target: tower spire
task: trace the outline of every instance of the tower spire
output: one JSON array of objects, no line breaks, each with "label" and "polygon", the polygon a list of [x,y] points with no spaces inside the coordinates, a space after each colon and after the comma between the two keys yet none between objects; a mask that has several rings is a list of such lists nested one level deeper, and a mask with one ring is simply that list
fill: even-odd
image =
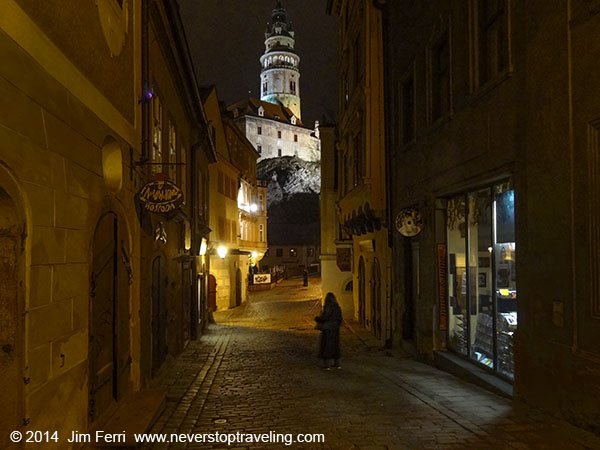
[{"label": "tower spire", "polygon": [[300,93],[299,81],[300,77],[299,66],[300,59],[295,50],[295,33],[291,23],[288,19],[288,14],[281,1],[277,0],[265,33],[265,53],[260,57],[261,68],[261,100],[282,105],[290,109],[297,118],[301,120]]}]

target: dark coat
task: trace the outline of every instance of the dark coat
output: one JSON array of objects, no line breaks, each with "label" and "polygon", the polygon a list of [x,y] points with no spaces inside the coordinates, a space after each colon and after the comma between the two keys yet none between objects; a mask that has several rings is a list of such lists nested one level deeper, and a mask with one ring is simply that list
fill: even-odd
[{"label": "dark coat", "polygon": [[330,301],[326,301],[322,313],[318,316],[315,319],[321,332],[320,346],[319,351],[319,358],[324,359],[339,359],[340,355],[340,340],[339,331],[342,321],[342,313],[339,304],[334,300]]}]

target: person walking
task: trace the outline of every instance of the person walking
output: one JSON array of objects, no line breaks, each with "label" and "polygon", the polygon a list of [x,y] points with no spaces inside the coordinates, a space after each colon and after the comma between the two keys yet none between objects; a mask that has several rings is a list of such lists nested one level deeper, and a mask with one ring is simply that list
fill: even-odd
[{"label": "person walking", "polygon": [[339,362],[340,356],[340,334],[339,332],[342,321],[342,312],[334,294],[330,292],[326,294],[323,310],[320,315],[315,318],[316,324],[315,328],[321,331],[319,353],[319,357],[322,361],[322,368],[328,370],[335,368],[340,368]]}]

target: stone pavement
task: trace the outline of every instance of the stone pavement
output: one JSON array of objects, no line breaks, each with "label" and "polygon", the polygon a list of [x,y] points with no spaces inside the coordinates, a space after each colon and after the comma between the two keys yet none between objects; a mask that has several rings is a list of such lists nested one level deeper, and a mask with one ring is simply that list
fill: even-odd
[{"label": "stone pavement", "polygon": [[[376,449],[600,449],[600,438],[535,411],[513,407],[511,402],[408,357],[396,356],[368,345],[368,335],[351,324],[342,329],[342,370],[319,370],[316,354],[319,334],[313,328],[313,318],[320,309],[318,285],[311,278],[311,286],[302,289],[300,280],[289,280],[271,291],[254,293],[249,302],[236,309],[215,313],[216,322],[199,341],[193,343],[161,373],[160,382],[167,391],[167,407],[152,431],[156,433],[269,433],[324,433],[325,444],[293,444],[291,448]],[[151,448],[290,448],[280,444],[237,444],[230,446],[219,444],[156,445]]]}]

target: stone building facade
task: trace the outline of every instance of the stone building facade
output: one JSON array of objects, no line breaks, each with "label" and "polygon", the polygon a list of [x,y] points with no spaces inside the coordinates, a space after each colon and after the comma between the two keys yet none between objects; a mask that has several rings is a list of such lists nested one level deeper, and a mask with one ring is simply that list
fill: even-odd
[{"label": "stone building facade", "polygon": [[297,116],[290,110],[281,104],[251,98],[232,105],[228,108],[233,114],[236,122],[247,138],[253,145],[259,154],[259,160],[288,156],[294,156],[307,161],[320,161],[320,151],[319,128],[317,121],[314,129],[306,128]]},{"label": "stone building facade", "polygon": [[334,156],[338,180],[338,219],[341,225],[335,237],[336,248],[343,252],[352,251],[345,257],[350,259],[353,279],[354,314],[356,319],[372,332],[383,344],[390,341],[392,320],[390,299],[391,293],[389,277],[391,248],[388,238],[388,198],[386,187],[387,179],[385,149],[384,93],[382,15],[375,2],[369,1],[332,0],[328,2],[328,12],[338,18],[340,37],[340,84],[338,136]]},{"label": "stone building facade", "polygon": [[450,351],[513,383],[515,399],[551,412],[597,432],[600,421],[598,372],[600,361],[597,343],[600,337],[598,298],[598,159],[600,104],[598,71],[592,70],[600,54],[600,17],[597,2],[581,0],[555,3],[501,0],[470,2],[436,1],[427,6],[402,2],[384,2],[386,60],[395,62],[386,66],[388,160],[391,172],[392,218],[407,210],[420,212],[424,229],[414,237],[405,237],[393,230],[393,284],[394,342],[415,348],[420,355],[440,361]]},{"label": "stone building facade", "polygon": [[337,212],[336,203],[339,197],[339,179],[335,153],[340,148],[337,148],[337,134],[335,125],[322,124],[321,129],[322,155],[321,164],[320,219],[321,233],[320,259],[323,299],[329,291],[334,294],[342,308],[344,317],[354,318],[353,280],[351,254],[352,256],[352,244],[348,239],[344,244],[340,240],[340,224]]},{"label": "stone building facade", "polygon": [[209,163],[217,161],[191,62],[187,49],[182,25],[174,3],[153,0],[147,4],[146,39],[143,44],[144,49],[142,119],[142,153],[134,162],[134,181],[139,185],[165,178],[171,181],[183,191],[183,205],[175,211],[166,215],[152,214],[142,215],[142,258],[144,266],[141,297],[146,300],[141,306],[142,334],[142,357],[145,364],[144,380],[147,384],[169,355],[178,355],[192,338],[196,338],[207,321],[207,304],[210,262],[207,256],[199,255],[202,239],[208,239],[209,205]]},{"label": "stone building facade", "polygon": [[[3,100],[0,104],[0,317],[0,381],[3,387],[0,397],[0,447],[11,448],[7,440],[9,430],[55,430],[64,437],[74,430],[82,431],[105,420],[121,403],[148,383],[151,376],[151,358],[147,344],[153,328],[149,318],[151,263],[145,229],[153,236],[156,219],[141,213],[137,194],[150,175],[148,166],[133,164],[149,157],[142,143],[146,102],[143,67],[149,63],[143,44],[145,14],[151,14],[167,28],[169,39],[165,44],[182,61],[182,36],[176,28],[178,15],[166,2],[146,2],[150,9],[143,9],[140,1],[99,0],[91,3],[49,1],[7,0],[0,3],[0,89]],[[211,147],[196,135],[203,125],[203,120],[172,108],[181,122],[181,143],[189,144],[187,157],[206,172]],[[165,225],[167,240],[186,242],[184,226]],[[170,330],[171,352],[176,352],[186,340]],[[195,186],[195,177],[188,163],[186,195],[189,199]],[[188,200],[185,213],[190,220],[197,205]],[[171,105],[166,84],[156,90]],[[191,230],[200,223],[191,221]]]},{"label": "stone building facade", "polygon": [[212,310],[226,309],[240,305],[247,300],[247,293],[250,276],[263,257],[267,249],[267,220],[266,187],[257,181],[256,172],[256,161],[259,154],[234,123],[229,113],[223,108],[218,99],[216,88],[212,87],[205,89],[204,106],[212,127],[212,132],[217,152],[217,163],[210,165],[210,200],[211,208],[210,225],[211,231],[207,249],[211,261],[210,272],[210,293],[209,306]]}]

